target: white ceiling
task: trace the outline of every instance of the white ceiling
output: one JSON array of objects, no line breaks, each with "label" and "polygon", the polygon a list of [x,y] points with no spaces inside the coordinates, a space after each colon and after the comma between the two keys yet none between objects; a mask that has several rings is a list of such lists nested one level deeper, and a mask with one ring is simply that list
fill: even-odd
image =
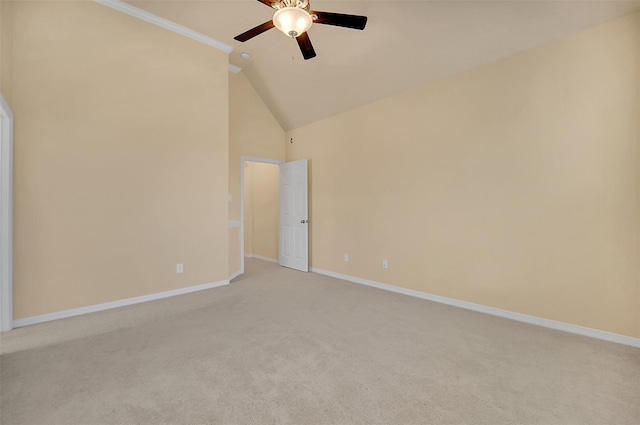
[{"label": "white ceiling", "polygon": [[[296,42],[274,28],[242,44],[232,38],[246,30],[271,19],[274,10],[254,0],[139,0],[126,2],[137,7],[233,46],[229,61],[241,68],[286,131],[418,86],[540,45],[640,9],[640,0],[620,1],[584,1],[566,0],[544,1],[504,0],[499,1],[359,0],[338,1],[310,0],[313,10],[365,15],[369,18],[366,29],[361,31],[316,24],[308,32],[318,56],[308,61],[303,60]],[[240,58],[240,51],[250,52],[251,60]]]}]

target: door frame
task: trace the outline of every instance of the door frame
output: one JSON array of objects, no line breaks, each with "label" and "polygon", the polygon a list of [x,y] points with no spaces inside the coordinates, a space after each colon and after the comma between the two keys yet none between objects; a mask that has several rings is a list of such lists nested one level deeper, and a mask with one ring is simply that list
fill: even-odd
[{"label": "door frame", "polygon": [[0,235],[0,289],[1,293],[0,312],[1,332],[8,331],[13,328],[13,113],[0,92],[0,134]]},{"label": "door frame", "polygon": [[240,274],[244,274],[245,270],[244,239],[244,221],[245,215],[244,206],[244,193],[245,171],[245,162],[255,162],[280,165],[286,162],[283,160],[278,160],[248,156],[241,156],[240,165],[240,266],[241,264]]}]

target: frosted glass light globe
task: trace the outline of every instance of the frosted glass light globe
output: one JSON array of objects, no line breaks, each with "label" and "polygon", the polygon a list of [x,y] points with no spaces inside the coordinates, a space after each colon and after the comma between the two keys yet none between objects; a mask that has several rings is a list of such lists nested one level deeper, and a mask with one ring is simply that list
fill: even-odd
[{"label": "frosted glass light globe", "polygon": [[286,7],[276,11],[273,18],[273,22],[278,29],[290,37],[295,38],[307,31],[311,26],[313,21],[311,15],[306,10],[295,7]]}]

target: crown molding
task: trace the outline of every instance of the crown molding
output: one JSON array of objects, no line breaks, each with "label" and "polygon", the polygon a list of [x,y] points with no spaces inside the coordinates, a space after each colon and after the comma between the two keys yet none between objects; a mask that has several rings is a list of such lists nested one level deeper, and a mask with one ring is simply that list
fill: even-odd
[{"label": "crown molding", "polygon": [[[138,8],[119,0],[94,0],[96,2],[147,22],[169,30],[192,39],[220,50],[228,54],[234,50],[232,46],[193,30]],[[239,67],[229,65],[229,70],[236,73],[240,71]]]},{"label": "crown molding", "polygon": [[234,65],[230,63],[229,64],[229,71],[233,73],[238,74],[241,70],[242,72],[242,68],[238,66]]}]

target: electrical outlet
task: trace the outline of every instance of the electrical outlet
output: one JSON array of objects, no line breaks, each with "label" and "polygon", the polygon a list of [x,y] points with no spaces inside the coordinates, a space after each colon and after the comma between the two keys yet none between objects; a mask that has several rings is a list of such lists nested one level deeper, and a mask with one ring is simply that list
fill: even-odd
[{"label": "electrical outlet", "polygon": [[349,255],[348,253],[344,253],[343,258],[344,258],[344,262],[349,262]]},{"label": "electrical outlet", "polygon": [[383,259],[382,261],[382,265],[383,269],[387,269],[388,267],[388,263],[387,259]]},{"label": "electrical outlet", "polygon": [[181,274],[179,273],[183,273],[184,269],[183,263],[180,263],[176,265],[176,273]]}]

